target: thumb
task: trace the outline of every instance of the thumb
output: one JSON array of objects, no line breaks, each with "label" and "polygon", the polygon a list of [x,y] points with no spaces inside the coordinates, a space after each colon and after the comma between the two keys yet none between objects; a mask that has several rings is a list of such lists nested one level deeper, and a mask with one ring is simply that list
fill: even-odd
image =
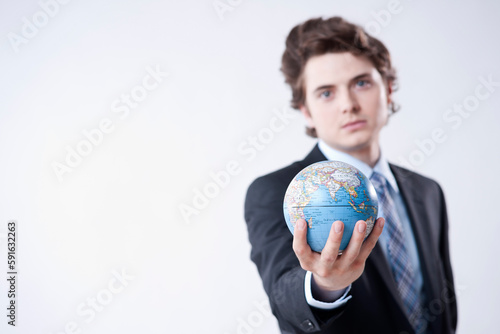
[{"label": "thumb", "polygon": [[307,233],[307,222],[302,218],[301,218],[296,221],[294,229],[294,234],[299,234],[296,236],[300,236],[304,235],[304,237]]}]

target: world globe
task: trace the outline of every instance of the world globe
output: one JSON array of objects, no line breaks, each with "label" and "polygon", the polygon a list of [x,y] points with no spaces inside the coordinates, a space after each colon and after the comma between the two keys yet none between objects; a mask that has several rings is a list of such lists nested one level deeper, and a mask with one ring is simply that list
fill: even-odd
[{"label": "world globe", "polygon": [[344,231],[339,250],[339,254],[346,248],[351,238],[356,222],[360,220],[366,221],[367,226],[365,234],[365,238],[369,235],[373,228],[378,213],[378,198],[374,187],[366,176],[356,168],[346,163],[339,161],[323,161],[309,165],[298,173],[290,183],[285,194],[283,208],[285,220],[290,231],[293,235],[295,225],[298,219],[303,218],[307,223],[307,241],[313,251],[321,252],[327,241],[332,223],[340,219],[344,224]]}]

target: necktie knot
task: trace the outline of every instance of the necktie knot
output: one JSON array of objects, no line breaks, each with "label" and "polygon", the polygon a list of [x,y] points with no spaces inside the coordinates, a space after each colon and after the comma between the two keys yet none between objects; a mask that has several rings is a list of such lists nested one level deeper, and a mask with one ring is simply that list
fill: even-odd
[{"label": "necktie knot", "polygon": [[371,175],[370,180],[375,188],[377,193],[379,196],[385,194],[387,190],[386,179],[383,175],[379,173],[374,171]]}]

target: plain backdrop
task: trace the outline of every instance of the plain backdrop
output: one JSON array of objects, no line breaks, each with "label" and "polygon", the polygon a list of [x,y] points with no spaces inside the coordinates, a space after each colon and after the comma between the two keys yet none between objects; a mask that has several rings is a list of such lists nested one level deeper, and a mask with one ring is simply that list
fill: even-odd
[{"label": "plain backdrop", "polygon": [[[449,211],[451,252],[459,305],[459,333],[491,333],[497,331],[500,299],[497,237],[500,231],[498,205],[500,75],[498,38],[500,3],[493,1],[432,1],[428,0],[326,1],[244,0],[138,1],[1,1],[0,6],[0,310],[0,333],[278,333],[277,321],[268,313],[265,294],[255,266],[249,259],[250,248],[242,209],[247,188],[254,179],[303,158],[316,142],[304,133],[305,123],[299,113],[289,108],[290,93],[279,70],[286,35],[293,26],[311,17],[340,15],[368,29],[388,46],[398,73],[400,88],[393,97],[402,106],[383,131],[382,146],[389,160],[437,180],[444,189]],[[7,221],[17,220],[17,327],[7,326]],[[73,156],[68,167],[66,158],[79,148],[81,160]],[[136,98],[128,108],[122,98],[132,94]],[[269,127],[280,114],[278,131]],[[149,72],[162,72],[154,82]],[[105,134],[95,132],[104,123]],[[482,81],[495,82],[486,89]],[[452,111],[463,105],[461,115]],[[93,134],[93,144],[84,133]],[[439,132],[439,143],[432,135]]]}]

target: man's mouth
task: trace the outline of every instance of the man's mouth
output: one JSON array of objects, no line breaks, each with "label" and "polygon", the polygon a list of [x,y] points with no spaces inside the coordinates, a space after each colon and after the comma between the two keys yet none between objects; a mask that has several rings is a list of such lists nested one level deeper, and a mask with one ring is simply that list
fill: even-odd
[{"label": "man's mouth", "polygon": [[351,122],[350,122],[341,127],[344,129],[350,131],[356,130],[361,128],[365,126],[367,122],[364,120],[359,120]]}]

